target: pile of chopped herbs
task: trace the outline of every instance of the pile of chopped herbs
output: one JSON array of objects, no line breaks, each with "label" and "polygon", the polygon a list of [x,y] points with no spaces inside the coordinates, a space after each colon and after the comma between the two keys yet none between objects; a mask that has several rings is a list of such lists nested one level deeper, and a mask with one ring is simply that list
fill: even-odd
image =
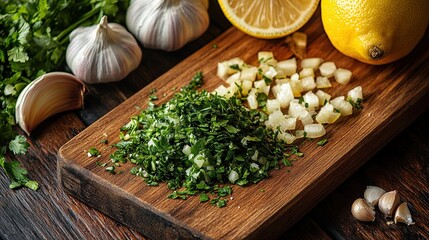
[{"label": "pile of chopped herbs", "polygon": [[96,24],[103,15],[108,15],[112,21],[123,22],[125,11],[128,5],[128,1],[109,0],[84,0],[80,1],[64,0],[2,0],[0,4],[0,147],[0,165],[11,180],[10,188],[25,186],[37,190],[37,184],[27,178],[27,171],[20,167],[19,162],[6,160],[17,154],[24,154],[27,150],[28,144],[23,136],[19,136],[14,130],[15,124],[15,107],[18,96],[25,86],[44,73],[59,70],[65,70],[65,53],[69,40],[69,32],[80,26]]},{"label": "pile of chopped herbs", "polygon": [[[243,105],[241,99],[236,97],[226,98],[203,90],[197,91],[198,87],[202,85],[202,76],[199,72],[193,79],[189,85],[183,88],[168,102],[159,106],[152,103],[137,116],[133,116],[129,122],[121,128],[120,141],[113,145],[117,148],[110,158],[114,163],[130,161],[138,166],[131,169],[131,173],[143,177],[148,185],[155,186],[162,182],[166,183],[168,187],[175,191],[168,197],[173,198],[185,199],[189,195],[199,194],[201,202],[209,202],[220,207],[225,206],[227,199],[220,198],[231,194],[231,183],[243,186],[256,183],[268,177],[270,170],[279,168],[283,165],[291,165],[290,154],[294,153],[299,154],[296,147],[277,140],[277,132],[269,129],[264,124],[268,116],[262,111],[246,109]],[[214,197],[210,200],[212,193]]]}]

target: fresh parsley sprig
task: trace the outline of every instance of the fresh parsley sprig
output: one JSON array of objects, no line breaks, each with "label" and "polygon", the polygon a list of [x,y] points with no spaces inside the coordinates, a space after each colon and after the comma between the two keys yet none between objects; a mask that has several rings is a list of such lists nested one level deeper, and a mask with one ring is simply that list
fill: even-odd
[{"label": "fresh parsley sprig", "polygon": [[51,0],[28,1],[2,0],[0,4],[0,146],[2,146],[0,153],[0,165],[12,181],[11,188],[22,186],[37,189],[36,185],[26,178],[27,171],[15,161],[7,162],[6,157],[23,151],[28,145],[23,142],[23,136],[16,138],[17,134],[14,130],[15,122],[15,106],[19,94],[25,86],[42,74],[57,70],[65,70],[65,53],[67,46],[69,33],[79,26],[94,24],[104,15],[112,17],[114,21],[121,22],[124,16],[119,13],[124,13],[129,1],[107,0],[84,0],[80,1],[64,0],[57,1]]}]

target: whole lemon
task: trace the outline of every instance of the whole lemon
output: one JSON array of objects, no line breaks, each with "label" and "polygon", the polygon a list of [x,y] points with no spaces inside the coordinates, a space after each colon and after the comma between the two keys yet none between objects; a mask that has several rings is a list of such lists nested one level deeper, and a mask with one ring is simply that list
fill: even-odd
[{"label": "whole lemon", "polygon": [[408,54],[417,44],[423,36],[429,23],[429,0],[321,0],[321,15],[324,28],[326,33],[334,47],[344,54],[366,63],[377,65],[389,63],[399,59]]}]

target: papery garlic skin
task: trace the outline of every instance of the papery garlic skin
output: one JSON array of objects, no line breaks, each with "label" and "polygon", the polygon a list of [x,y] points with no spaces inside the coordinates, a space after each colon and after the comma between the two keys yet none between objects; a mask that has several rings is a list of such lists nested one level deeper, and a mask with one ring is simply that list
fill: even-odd
[{"label": "papery garlic skin", "polygon": [[189,42],[201,36],[207,29],[209,25],[209,16],[207,11],[208,5],[208,0],[132,0],[126,14],[126,25],[130,32],[133,33],[143,46],[147,48],[159,49],[167,51],[174,51],[179,49]]},{"label": "papery garlic skin", "polygon": [[76,76],[85,82],[90,84],[112,82],[124,79],[128,74],[139,66],[142,58],[142,52],[136,40],[132,34],[127,31],[125,27],[115,23],[108,23],[105,15],[98,25],[76,28],[70,35],[70,41],[66,53],[66,61],[69,67]]}]

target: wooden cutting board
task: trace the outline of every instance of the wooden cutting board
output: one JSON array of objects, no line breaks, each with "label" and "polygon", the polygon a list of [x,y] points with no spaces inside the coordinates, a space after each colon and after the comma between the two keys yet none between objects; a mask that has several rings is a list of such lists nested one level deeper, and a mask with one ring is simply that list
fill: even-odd
[{"label": "wooden cutting board", "polygon": [[[353,73],[353,79],[348,85],[342,86],[335,84],[334,88],[326,90],[334,96],[346,95],[347,91],[359,85],[363,86],[364,98],[364,109],[327,127],[329,142],[324,147],[317,146],[316,141],[305,141],[301,148],[305,155],[291,167],[274,170],[269,178],[255,185],[244,187],[233,186],[233,197],[225,208],[218,208],[209,204],[200,204],[198,197],[192,197],[185,201],[167,199],[170,192],[165,185],[154,187],[146,186],[142,179],[127,173],[132,164],[123,165],[124,173],[112,175],[96,164],[96,162],[109,162],[108,155],[114,150],[99,142],[106,139],[111,143],[119,141],[119,128],[129,121],[130,117],[139,113],[138,107],[146,108],[151,89],[157,88],[158,103],[165,102],[181,87],[187,84],[197,71],[202,71],[205,77],[204,89],[212,90],[223,82],[216,75],[217,63],[237,56],[257,66],[257,51],[273,51],[276,58],[280,60],[291,58],[292,54],[282,40],[261,40],[250,37],[233,28],[173,68],[76,136],[61,148],[58,155],[58,172],[60,185],[65,191],[98,210],[152,239],[200,238],[205,239],[238,239],[247,238],[256,239],[277,237],[297,221],[330,192],[334,189],[361,166],[394,136],[402,130],[429,106],[429,52],[428,48],[429,38],[428,33],[414,51],[400,61],[384,66],[370,66],[347,57],[335,50],[324,33],[318,13],[301,31],[308,33],[308,57],[320,57],[328,61],[334,61],[338,67],[350,69]],[[101,150],[104,155],[100,158],[88,158],[86,151],[94,146]],[[217,44],[218,48],[213,48],[212,44]]]}]

